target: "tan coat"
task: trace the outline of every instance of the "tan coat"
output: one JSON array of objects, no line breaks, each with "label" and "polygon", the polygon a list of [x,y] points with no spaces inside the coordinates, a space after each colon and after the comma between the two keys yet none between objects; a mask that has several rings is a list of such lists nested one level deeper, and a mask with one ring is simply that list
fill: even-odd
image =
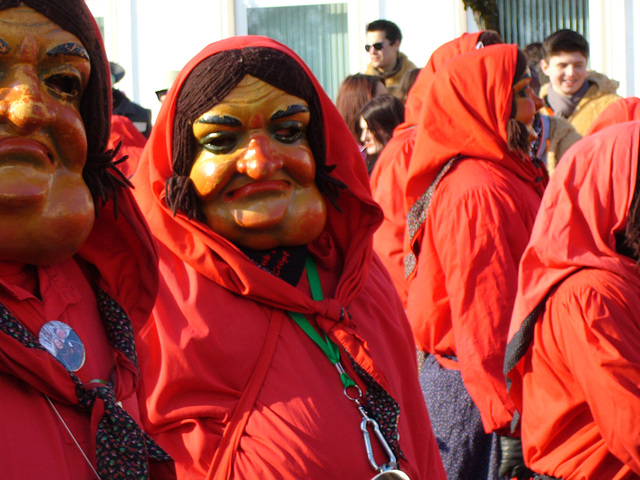
[{"label": "tan coat", "polygon": [[553,173],[558,162],[570,146],[582,138],[582,134],[578,133],[569,121],[561,117],[549,116],[549,145],[547,151],[547,155],[546,162],[549,175]]},{"label": "tan coat", "polygon": [[[580,135],[585,135],[590,126],[604,109],[610,104],[621,98],[616,92],[620,82],[608,78],[603,74],[593,71],[589,71],[586,78],[592,85],[580,101],[571,115],[567,120],[571,123]],[[550,84],[544,84],[540,90],[540,97],[546,101],[547,94]],[[552,111],[549,107],[545,107],[540,111],[545,114],[553,115]]]},{"label": "tan coat", "polygon": [[418,67],[415,64],[409,60],[405,54],[398,52],[398,61],[396,67],[392,72],[385,73],[375,67],[370,63],[368,64],[364,74],[381,77],[389,93],[395,95],[395,93],[399,88],[403,77],[405,73]]}]

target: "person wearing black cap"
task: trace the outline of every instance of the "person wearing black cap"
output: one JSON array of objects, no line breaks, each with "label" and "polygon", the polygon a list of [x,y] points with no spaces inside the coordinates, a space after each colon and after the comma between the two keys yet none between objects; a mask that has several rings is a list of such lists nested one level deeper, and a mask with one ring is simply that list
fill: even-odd
[{"label": "person wearing black cap", "polygon": [[113,103],[113,114],[127,117],[144,136],[148,139],[152,127],[151,110],[145,108],[129,99],[124,92],[114,87],[124,76],[126,72],[120,64],[113,62],[109,62],[111,76]]},{"label": "person wearing black cap", "polygon": [[[0,209],[0,477],[4,478],[39,479],[175,479],[171,459],[137,426],[137,392],[139,373],[132,326],[147,319],[157,292],[157,260],[152,240],[128,188],[128,182],[117,168],[116,151],[107,149],[110,125],[111,91],[106,57],[99,30],[83,0],[0,0]],[[74,354],[62,357],[60,344],[73,345]]]}]

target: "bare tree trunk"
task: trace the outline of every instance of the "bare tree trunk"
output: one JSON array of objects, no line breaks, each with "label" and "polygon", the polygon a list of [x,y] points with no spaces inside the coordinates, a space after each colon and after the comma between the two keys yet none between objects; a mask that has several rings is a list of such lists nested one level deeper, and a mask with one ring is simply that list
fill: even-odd
[{"label": "bare tree trunk", "polygon": [[486,30],[491,29],[499,32],[499,15],[496,0],[463,0],[464,7],[471,9],[475,20],[480,30]]}]

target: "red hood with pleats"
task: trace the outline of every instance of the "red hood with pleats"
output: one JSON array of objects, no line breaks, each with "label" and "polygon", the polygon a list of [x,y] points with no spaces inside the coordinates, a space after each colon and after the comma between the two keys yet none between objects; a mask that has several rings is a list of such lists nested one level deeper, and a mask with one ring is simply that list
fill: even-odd
[{"label": "red hood with pleats", "polygon": [[372,172],[370,182],[374,198],[383,210],[385,219],[374,235],[374,248],[389,271],[401,299],[405,305],[407,297],[404,266],[404,231],[406,220],[403,194],[408,168],[415,142],[415,127],[419,120],[423,104],[423,97],[435,71],[451,58],[471,51],[476,48],[478,40],[482,32],[467,33],[441,46],[433,52],[427,64],[419,74],[407,97],[405,108],[405,121],[394,130],[393,136],[382,151]]},{"label": "red hood with pleats", "polygon": [[640,98],[636,97],[626,97],[628,98],[623,98],[609,105],[598,117],[590,127],[586,135],[592,134],[610,126],[620,123],[636,120],[640,120]]},{"label": "red hood with pleats", "polygon": [[[372,251],[372,235],[383,215],[371,197],[367,172],[358,148],[338,112],[307,66],[287,47],[266,37],[234,37],[209,45],[184,67],[167,95],[133,180],[137,199],[160,245],[161,269],[161,290],[152,322],[140,333],[139,342],[145,382],[147,427],[175,458],[179,470],[187,478],[204,478],[227,421],[254,369],[270,323],[282,316],[282,326],[276,350],[231,468],[241,478],[313,478],[371,474],[362,444],[357,411],[345,398],[335,370],[320,351],[285,314],[286,310],[304,313],[342,348],[400,404],[400,446],[407,460],[400,463],[414,478],[444,478],[434,437],[427,427],[429,421],[417,381],[413,340],[403,310],[389,279]],[[176,98],[188,74],[205,58],[225,50],[262,46],[284,52],[299,63],[313,83],[321,104],[328,165],[336,165],[331,175],[346,184],[337,202],[340,211],[328,204],[328,220],[321,235],[307,246],[317,264],[325,300],[312,301],[304,276],[297,288],[262,270],[231,243],[206,226],[179,213],[175,217],[165,203],[165,183],[171,175],[172,137]],[[342,307],[350,314],[341,319]]]}]

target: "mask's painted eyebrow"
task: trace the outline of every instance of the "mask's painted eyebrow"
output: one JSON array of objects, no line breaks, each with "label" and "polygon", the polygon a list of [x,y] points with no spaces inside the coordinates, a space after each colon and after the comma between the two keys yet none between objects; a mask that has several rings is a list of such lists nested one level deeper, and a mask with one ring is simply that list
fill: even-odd
[{"label": "mask's painted eyebrow", "polygon": [[47,56],[55,57],[56,56],[76,56],[87,60],[91,60],[90,59],[87,51],[82,45],[72,42],[61,44],[47,51]]},{"label": "mask's painted eyebrow", "polygon": [[276,111],[270,118],[272,120],[276,120],[287,117],[292,116],[299,113],[307,113],[310,111],[308,106],[299,104],[289,105],[285,110]]},{"label": "mask's painted eyebrow", "polygon": [[11,50],[7,42],[0,38],[0,54],[8,54]]},{"label": "mask's painted eyebrow", "polygon": [[242,127],[242,122],[236,118],[226,115],[222,116],[218,115],[209,115],[205,114],[194,122],[197,124],[212,124],[225,126],[236,127]]}]

